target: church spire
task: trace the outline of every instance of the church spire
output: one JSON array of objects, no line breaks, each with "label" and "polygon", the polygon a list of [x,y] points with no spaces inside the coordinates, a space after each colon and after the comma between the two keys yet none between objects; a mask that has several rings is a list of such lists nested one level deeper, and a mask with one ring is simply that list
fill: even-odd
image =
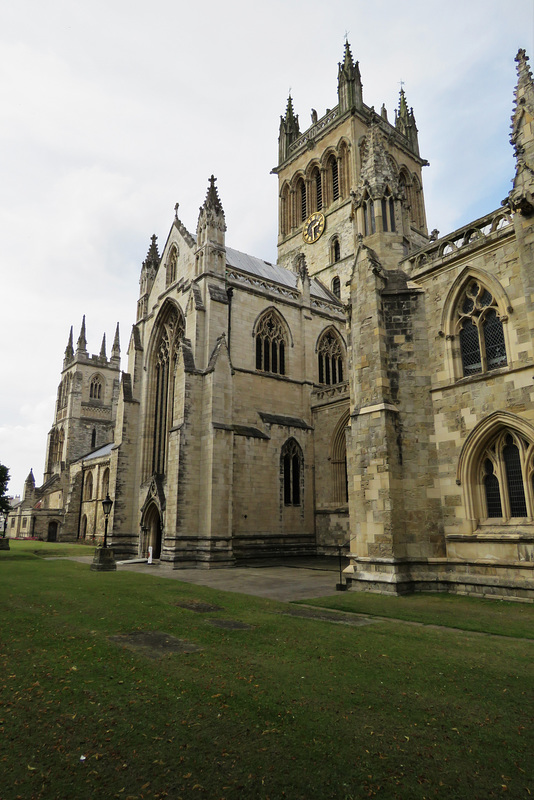
[{"label": "church spire", "polygon": [[366,195],[375,201],[385,196],[387,189],[396,197],[400,194],[398,180],[387,153],[384,136],[377,121],[371,124],[365,143],[362,149],[362,163],[359,181],[354,195],[356,207],[360,206]]},{"label": "church spire", "polygon": [[297,139],[300,134],[298,115],[294,114],[291,92],[288,97],[285,115],[280,117],[279,142],[279,163],[281,163],[288,157],[290,145]]},{"label": "church spire", "polygon": [[106,351],[106,336],[104,332],[99,357],[107,360]]},{"label": "church spire", "polygon": [[85,315],[83,315],[82,323],[77,343],[76,355],[77,354],[87,355],[87,349],[86,351],[87,343],[86,338]]},{"label": "church spire", "polygon": [[345,39],[344,57],[342,62],[338,64],[338,92],[340,111],[343,112],[355,107],[361,108],[363,104],[363,95],[360,71],[358,61],[354,62],[350,46],[348,39]]},{"label": "church spire", "polygon": [[518,80],[514,95],[514,111],[512,117],[512,130],[510,141],[513,146],[516,160],[516,172],[513,183],[513,188],[509,195],[509,201],[513,209],[527,216],[534,214],[534,134],[533,130],[534,112],[534,85],[530,68],[528,64],[529,59],[524,49],[520,49],[516,57]]},{"label": "church spire", "polygon": [[71,326],[67,345],[65,350],[64,357],[63,367],[65,368],[68,364],[74,357],[73,340],[73,327]]}]

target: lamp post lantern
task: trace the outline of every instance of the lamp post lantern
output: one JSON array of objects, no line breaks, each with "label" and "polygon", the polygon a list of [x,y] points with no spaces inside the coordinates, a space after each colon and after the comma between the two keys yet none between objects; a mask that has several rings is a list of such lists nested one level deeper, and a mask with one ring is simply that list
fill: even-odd
[{"label": "lamp post lantern", "polygon": [[107,536],[109,516],[113,505],[113,501],[110,497],[108,491],[106,498],[102,502],[102,506],[105,517],[105,523],[104,538],[103,547],[107,549]]},{"label": "lamp post lantern", "polygon": [[113,505],[113,501],[110,497],[108,492],[106,497],[102,502],[102,507],[105,518],[103,547],[96,547],[93,562],[91,565],[91,570],[100,571],[109,571],[116,570],[117,568],[112,548],[108,547],[107,540],[109,517]]}]

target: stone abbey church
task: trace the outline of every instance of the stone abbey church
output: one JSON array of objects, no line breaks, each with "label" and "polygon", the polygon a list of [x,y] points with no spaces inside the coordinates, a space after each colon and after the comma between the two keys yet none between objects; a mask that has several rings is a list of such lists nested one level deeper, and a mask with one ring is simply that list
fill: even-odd
[{"label": "stone abbey church", "polygon": [[278,167],[279,197],[278,262],[276,266],[227,246],[224,206],[212,176],[194,234],[175,215],[161,250],[154,235],[141,269],[139,300],[122,373],[118,332],[108,360],[104,341],[99,356],[87,353],[84,319],[78,340],[68,339],[41,488],[30,475],[9,533],[61,540],[100,541],[104,526],[101,499],[109,493],[114,502],[109,529],[117,558],[143,557],[151,545],[155,557],[176,567],[225,567],[265,557],[347,552],[353,588],[386,592],[433,590],[534,599],[534,88],[526,52],[519,50],[511,138],[517,163],[512,189],[500,208],[446,236],[427,230],[417,127],[402,88],[394,120],[364,103],[359,67],[347,42],[338,71],[338,103],[302,131],[290,97],[280,122]]}]

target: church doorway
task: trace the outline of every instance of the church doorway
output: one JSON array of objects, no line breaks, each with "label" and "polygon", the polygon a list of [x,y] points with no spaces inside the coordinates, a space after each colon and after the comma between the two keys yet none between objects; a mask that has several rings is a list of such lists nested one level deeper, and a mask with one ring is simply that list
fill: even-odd
[{"label": "church doorway", "polygon": [[142,546],[144,556],[148,556],[148,548],[152,546],[152,555],[153,559],[159,559],[161,554],[162,536],[162,530],[161,519],[159,511],[155,504],[151,504],[144,514],[142,525],[145,535],[145,541]]},{"label": "church doorway", "polygon": [[47,541],[50,542],[57,542],[58,525],[58,521],[51,521],[48,526],[48,530]]}]

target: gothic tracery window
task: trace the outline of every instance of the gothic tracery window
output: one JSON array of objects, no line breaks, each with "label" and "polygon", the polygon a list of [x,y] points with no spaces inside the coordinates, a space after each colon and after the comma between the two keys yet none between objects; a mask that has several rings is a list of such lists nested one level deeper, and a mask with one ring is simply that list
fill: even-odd
[{"label": "gothic tracery window", "polygon": [[98,400],[102,400],[102,382],[100,376],[96,375],[91,379],[90,386],[90,391],[89,393],[90,399]]},{"label": "gothic tracery window", "polygon": [[281,466],[283,490],[283,500],[285,506],[298,506],[302,505],[303,456],[301,448],[294,438],[290,438],[284,445],[281,452]]},{"label": "gothic tracery window", "polygon": [[317,347],[318,359],[318,376],[320,384],[333,385],[342,382],[344,373],[343,366],[343,352],[339,337],[332,330],[328,330],[322,335]]},{"label": "gothic tracery window", "polygon": [[507,365],[507,359],[503,327],[498,311],[496,301],[490,292],[478,282],[473,280],[468,285],[460,297],[457,307],[457,315],[459,330],[460,349],[464,376],[490,371]]},{"label": "gothic tracery window", "polygon": [[265,372],[284,375],[286,370],[285,359],[286,342],[283,324],[278,315],[273,311],[269,311],[261,317],[256,327],[255,334],[256,358],[256,369]]},{"label": "gothic tracery window", "polygon": [[183,338],[184,330],[183,318],[173,306],[168,312],[165,319],[160,325],[159,335],[154,354],[154,385],[153,389],[155,394],[153,426],[152,472],[163,474],[165,470],[165,465],[167,446],[167,439],[174,403],[174,379],[179,341]]},{"label": "gothic tracery window", "polygon": [[530,518],[534,517],[534,490],[533,481],[534,463],[534,446],[511,430],[505,429],[497,435],[483,453],[480,462],[480,485],[482,489],[482,516],[491,519]]}]

